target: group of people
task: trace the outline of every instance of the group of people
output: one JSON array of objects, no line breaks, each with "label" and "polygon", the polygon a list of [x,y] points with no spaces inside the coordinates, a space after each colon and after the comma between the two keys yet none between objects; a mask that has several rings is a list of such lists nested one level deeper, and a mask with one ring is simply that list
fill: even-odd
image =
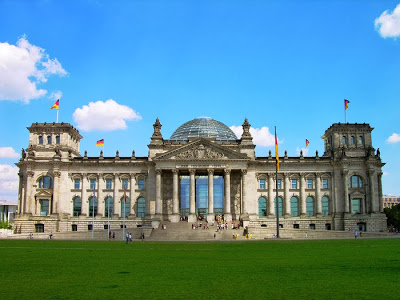
[{"label": "group of people", "polygon": [[[132,233],[126,233],[126,244],[132,243],[133,239],[132,241]],[[141,236],[141,240],[144,241],[145,237],[145,235],[142,231]]]}]

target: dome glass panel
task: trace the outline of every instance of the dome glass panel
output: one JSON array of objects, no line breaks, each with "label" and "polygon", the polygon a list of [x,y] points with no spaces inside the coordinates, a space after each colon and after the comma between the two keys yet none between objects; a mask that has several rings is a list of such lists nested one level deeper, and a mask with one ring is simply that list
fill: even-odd
[{"label": "dome glass panel", "polygon": [[180,126],[171,136],[170,140],[187,140],[190,138],[206,138],[215,139],[219,141],[236,141],[237,139],[235,134],[229,127],[222,123],[211,118],[207,117],[200,117],[193,120],[187,122]]}]

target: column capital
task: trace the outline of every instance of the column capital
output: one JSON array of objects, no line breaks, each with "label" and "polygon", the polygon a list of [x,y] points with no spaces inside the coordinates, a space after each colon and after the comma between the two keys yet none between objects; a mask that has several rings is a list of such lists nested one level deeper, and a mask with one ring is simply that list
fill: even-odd
[{"label": "column capital", "polygon": [[367,172],[368,176],[373,176],[375,172],[375,170],[373,169],[368,169]]},{"label": "column capital", "polygon": [[59,171],[53,171],[53,173],[54,177],[58,177],[58,179],[61,175],[61,172]]},{"label": "column capital", "polygon": [[241,169],[241,171],[242,175],[246,175],[247,173],[247,169]]},{"label": "column capital", "polygon": [[172,169],[172,173],[175,174],[179,174],[179,169]]},{"label": "column capital", "polygon": [[230,175],[231,171],[230,169],[224,169],[224,173],[227,175]]},{"label": "column capital", "polygon": [[322,174],[321,172],[315,172],[315,174],[316,178],[320,178]]},{"label": "column capital", "polygon": [[193,168],[189,169],[190,176],[191,175],[195,175],[196,171],[196,169],[191,169]]},{"label": "column capital", "polygon": [[299,176],[302,180],[303,178],[304,180],[306,173],[302,172],[300,174],[299,172]]},{"label": "column capital", "polygon": [[162,173],[162,169],[157,168],[156,170],[155,168],[155,171],[157,175],[161,175]]},{"label": "column capital", "polygon": [[28,177],[34,177],[34,172],[32,171],[27,171],[26,173]]},{"label": "column capital", "polygon": [[341,170],[341,175],[343,176],[347,176],[349,172],[348,170]]},{"label": "column capital", "polygon": [[291,174],[292,173],[286,172],[284,172],[283,175],[285,179],[288,178],[290,178]]},{"label": "column capital", "polygon": [[208,175],[213,175],[214,173],[214,169],[210,168],[208,170],[207,168]]}]

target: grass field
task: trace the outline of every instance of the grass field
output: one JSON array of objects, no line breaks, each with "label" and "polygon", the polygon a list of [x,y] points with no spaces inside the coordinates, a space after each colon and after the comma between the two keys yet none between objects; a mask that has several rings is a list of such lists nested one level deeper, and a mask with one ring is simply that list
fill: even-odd
[{"label": "grass field", "polygon": [[135,242],[128,245],[122,242],[44,241],[28,241],[0,240],[1,276],[0,299],[383,299],[400,299],[400,239],[390,239],[368,240],[284,241],[184,243]]}]

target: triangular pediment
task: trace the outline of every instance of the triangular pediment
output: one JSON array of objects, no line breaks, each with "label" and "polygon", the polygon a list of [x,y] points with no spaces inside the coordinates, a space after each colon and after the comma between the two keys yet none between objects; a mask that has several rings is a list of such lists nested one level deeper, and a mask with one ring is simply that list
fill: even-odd
[{"label": "triangular pediment", "polygon": [[40,190],[34,195],[37,197],[51,197],[52,195],[52,191],[50,190]]},{"label": "triangular pediment", "polygon": [[167,152],[165,153],[159,154],[153,159],[158,161],[165,160],[175,160],[179,161],[184,160],[249,160],[248,155],[234,151],[230,149],[214,143],[209,141],[205,139],[200,139],[195,141],[191,142],[183,146]]}]

